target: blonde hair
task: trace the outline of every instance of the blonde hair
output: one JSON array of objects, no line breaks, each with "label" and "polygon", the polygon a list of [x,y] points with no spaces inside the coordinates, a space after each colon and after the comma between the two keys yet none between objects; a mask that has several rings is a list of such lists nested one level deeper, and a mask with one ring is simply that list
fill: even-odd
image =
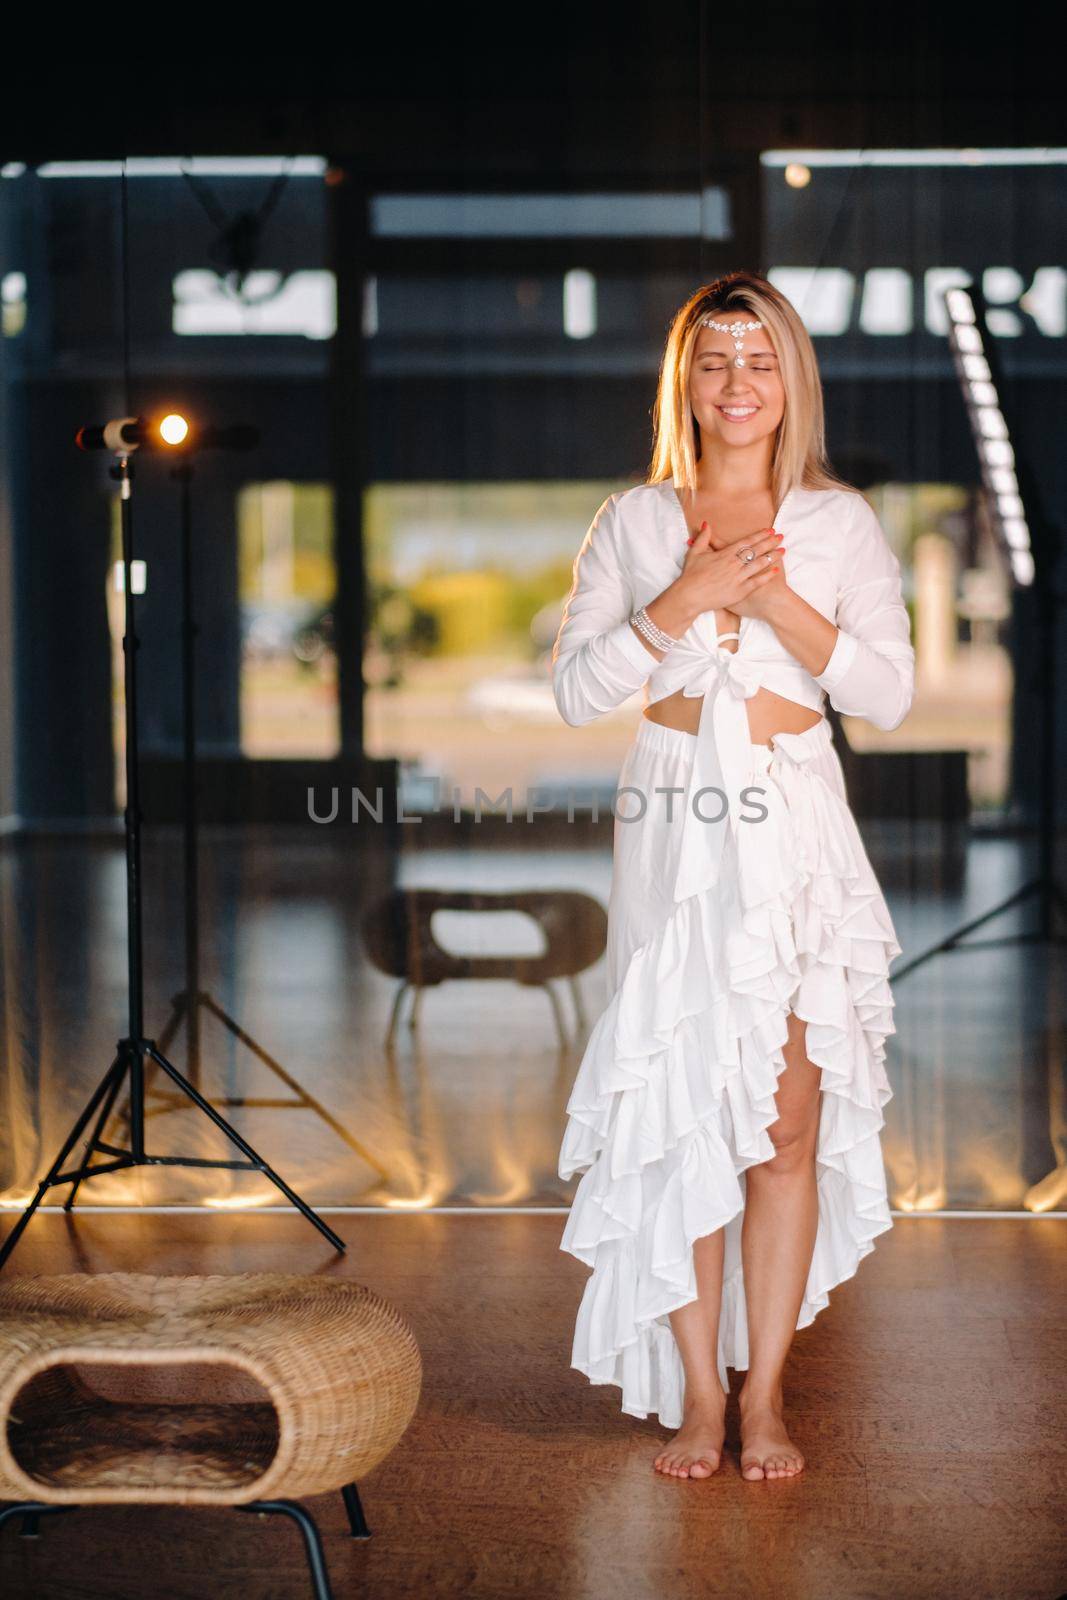
[{"label": "blonde hair", "polygon": [[770,282],[754,273],[736,270],[697,290],[676,313],[670,327],[661,364],[653,416],[654,445],[647,483],[652,484],[671,479],[677,486],[696,491],[700,434],[689,400],[690,371],[703,317],[741,310],[760,320],[772,338],[785,391],[785,410],[776,437],[772,463],[772,491],[777,508],[791,489],[853,488],[834,473],[826,457],[823,394],[813,343],[795,308]]}]

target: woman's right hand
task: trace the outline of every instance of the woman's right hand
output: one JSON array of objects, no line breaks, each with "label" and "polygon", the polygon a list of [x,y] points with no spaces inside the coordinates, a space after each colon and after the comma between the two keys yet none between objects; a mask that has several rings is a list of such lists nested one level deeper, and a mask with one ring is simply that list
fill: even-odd
[{"label": "woman's right hand", "polygon": [[[729,610],[774,576],[772,569],[777,563],[777,554],[783,541],[773,528],[763,529],[738,541],[716,545],[706,520],[687,551],[682,572],[676,581],[678,589],[696,612]],[[755,554],[751,561],[742,558],[742,553],[749,550]]]}]

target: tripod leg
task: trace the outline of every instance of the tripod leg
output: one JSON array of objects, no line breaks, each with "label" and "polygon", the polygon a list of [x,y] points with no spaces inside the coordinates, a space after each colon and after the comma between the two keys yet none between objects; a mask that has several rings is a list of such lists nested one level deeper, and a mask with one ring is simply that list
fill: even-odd
[{"label": "tripod leg", "polygon": [[157,1041],[159,1049],[165,1054],[169,1048],[187,1011],[188,997],[186,993],[182,992],[173,997],[171,1015]]},{"label": "tripod leg", "polygon": [[320,1536],[314,1520],[306,1510],[296,1502],[284,1500],[254,1502],[238,1506],[239,1510],[261,1514],[284,1514],[297,1523],[303,1535],[315,1600],[333,1600]]},{"label": "tripod leg", "polygon": [[371,1537],[371,1531],[367,1524],[356,1484],[348,1484],[341,1489],[349,1524],[352,1539],[365,1539]]},{"label": "tripod leg", "polygon": [[[251,1035],[233,1018],[218,1005],[209,993],[204,993],[200,998],[201,1005],[215,1017],[230,1034],[249,1049],[254,1056],[293,1093],[296,1102],[316,1115],[366,1163],[377,1166],[384,1180],[389,1176],[387,1169],[375,1160],[372,1154],[363,1148],[341,1123]],[[158,1048],[166,1054],[162,1041],[157,1041]]]},{"label": "tripod leg", "polygon": [[386,1048],[391,1047],[395,1036],[396,1029],[401,1013],[402,1004],[408,987],[407,980],[401,980],[394,997],[394,1001],[391,1009],[389,1023],[386,1036]]},{"label": "tripod leg", "polygon": [[258,1154],[243,1138],[217,1111],[211,1104],[150,1041],[145,1041],[145,1054],[157,1063],[173,1082],[193,1101],[242,1153],[251,1162],[271,1181],[316,1229],[342,1254],[345,1250],[344,1242],[307,1204]]},{"label": "tripod leg", "polygon": [[92,1153],[105,1130],[124,1077],[124,1073],[116,1073],[105,1097],[93,1132],[86,1144],[82,1170],[72,1183],[68,1196],[64,1204],[64,1211],[69,1213],[73,1207],[76,1195],[84,1177],[84,1167],[89,1165]]},{"label": "tripod leg", "polygon": [[121,1050],[79,1117],[48,1173],[41,1181],[32,1202],[23,1212],[0,1248],[0,1270],[5,1264],[48,1189],[54,1185],[57,1176],[62,1170],[72,1150],[80,1139],[103,1098],[123,1076],[126,1064],[125,1054]]},{"label": "tripod leg", "polygon": [[960,927],[937,944],[931,947],[892,973],[892,983],[897,984],[904,977],[921,966],[935,955],[954,949],[982,948],[981,944],[969,946],[961,942],[965,936],[1015,905],[1020,904],[1039,889],[1039,880],[1032,880],[1020,887],[1000,903]]}]

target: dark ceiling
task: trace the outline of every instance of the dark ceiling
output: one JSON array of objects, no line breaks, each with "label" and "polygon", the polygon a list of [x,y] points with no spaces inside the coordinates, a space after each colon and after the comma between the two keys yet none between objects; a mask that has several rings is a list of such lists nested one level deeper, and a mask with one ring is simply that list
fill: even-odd
[{"label": "dark ceiling", "polygon": [[1062,53],[1051,48],[1052,8],[1017,6],[1002,15],[930,5],[762,5],[723,15],[719,5],[659,4],[572,7],[454,6],[425,13],[402,6],[384,15],[354,8],[335,24],[345,41],[311,56],[250,55],[217,32],[201,52],[48,59],[37,74],[17,83],[10,50],[0,104],[0,161],[158,154],[321,153],[409,182],[559,183],[687,180],[719,163],[778,146],[1037,146],[1065,143]]}]

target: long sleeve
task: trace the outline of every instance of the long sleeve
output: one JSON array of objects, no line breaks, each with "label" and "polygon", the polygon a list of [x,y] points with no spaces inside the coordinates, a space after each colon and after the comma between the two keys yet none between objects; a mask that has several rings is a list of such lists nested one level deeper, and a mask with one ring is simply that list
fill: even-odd
[{"label": "long sleeve", "polygon": [[856,511],[843,536],[842,574],[847,580],[838,589],[836,621],[839,633],[825,670],[814,678],[827,692],[832,706],[842,714],[862,717],[883,731],[892,731],[904,721],[914,697],[915,655],[911,640],[910,620],[902,598],[900,566],[869,503],[858,493]]},{"label": "long sleeve", "polygon": [[617,707],[643,686],[660,661],[638,638],[628,620],[632,607],[631,592],[617,552],[616,497],[611,496],[598,509],[573,564],[573,580],[552,654],[552,678],[555,701],[563,718],[569,725],[580,726]]}]

